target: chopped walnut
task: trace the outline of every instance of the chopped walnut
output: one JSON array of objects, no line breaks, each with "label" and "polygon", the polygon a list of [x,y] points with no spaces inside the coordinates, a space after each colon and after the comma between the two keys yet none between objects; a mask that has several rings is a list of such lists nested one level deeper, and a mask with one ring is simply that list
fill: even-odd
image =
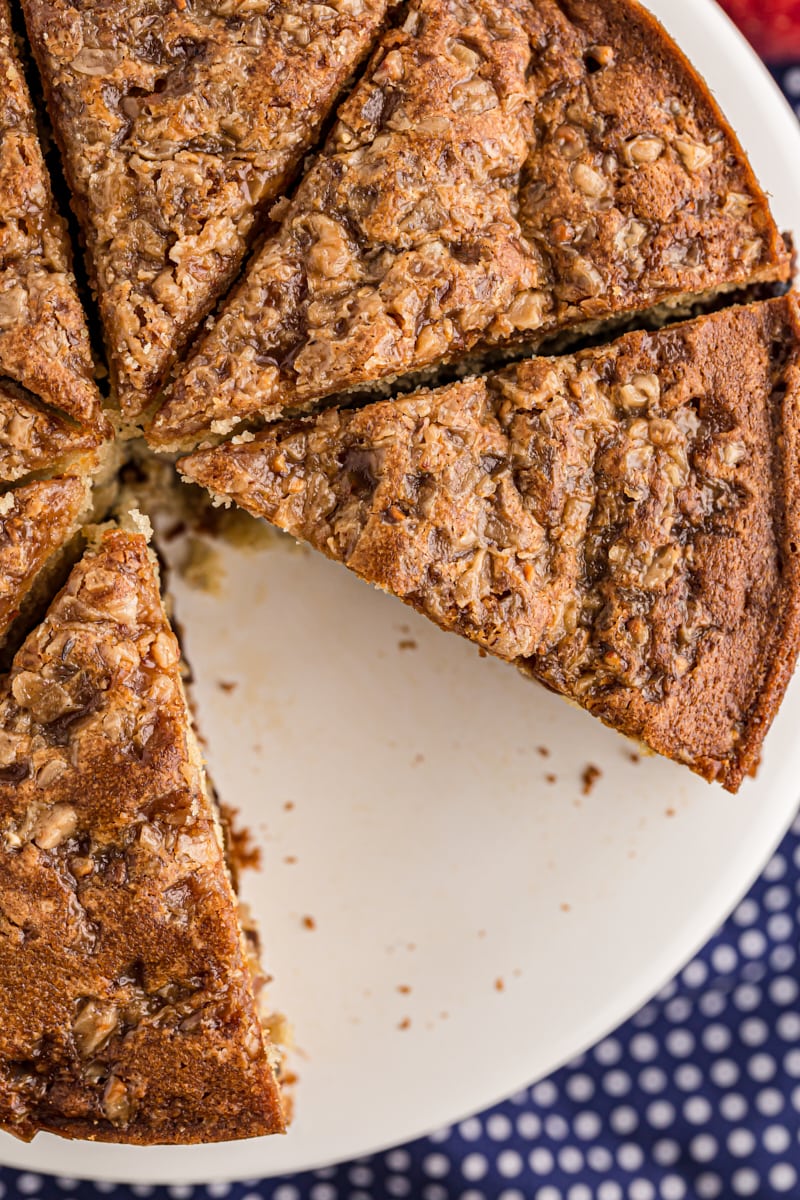
[{"label": "chopped walnut", "polygon": [[118,1026],[119,1013],[115,1005],[89,999],[80,1009],[75,1018],[72,1029],[80,1055],[85,1059],[92,1057],[114,1032]]}]

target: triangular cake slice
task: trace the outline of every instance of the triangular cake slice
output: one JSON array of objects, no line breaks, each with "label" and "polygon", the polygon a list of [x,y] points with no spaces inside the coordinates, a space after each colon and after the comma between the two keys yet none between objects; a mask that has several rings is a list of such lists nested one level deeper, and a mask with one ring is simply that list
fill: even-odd
[{"label": "triangular cake slice", "polygon": [[7,482],[65,459],[66,454],[90,450],[110,435],[93,378],[92,358],[84,315],[75,289],[65,226],[56,209],[39,141],[34,113],[14,42],[7,0],[0,0],[0,481]]},{"label": "triangular cake slice", "polygon": [[229,433],[238,422],[270,419],[325,397],[415,373],[476,353],[534,343],[557,330],[621,318],[662,305],[665,312],[719,292],[789,276],[785,249],[744,153],[706,87],[663,30],[634,0],[497,0],[412,0],[403,28],[387,33],[367,72],[342,108],[326,146],[286,209],[279,232],[268,242],[192,356],[152,426],[151,443],[166,450],[197,443],[202,436]]},{"label": "triangular cake slice", "polygon": [[217,0],[141,0],[113,5],[101,0],[24,0],[23,8],[84,235],[103,322],[110,368],[123,414],[134,419],[150,406],[182,346],[233,278],[272,201],[285,188],[354,69],[370,48],[384,21],[389,0],[286,0],[279,4]]},{"label": "triangular cake slice", "polygon": [[75,568],[40,626],[26,640],[0,693],[0,1078],[0,1126],[27,1140],[42,1130],[73,1137],[142,1144],[210,1142],[277,1132],[284,1125],[271,1048],[259,1020],[247,948],[226,866],[218,817],[207,786],[181,682],[179,647],[163,609],[155,561],[141,532],[108,531]]},{"label": "triangular cake slice", "polygon": [[284,422],[181,461],[184,474],[350,567],[360,577],[398,596],[450,631],[458,632],[577,702],[622,732],[735,791],[759,761],[761,745],[794,667],[800,636],[800,308],[796,296],[723,311],[660,331],[627,335],[611,345],[564,357],[530,359],[502,371],[352,410],[332,408],[317,416]]},{"label": "triangular cake slice", "polygon": [[66,566],[73,540],[91,507],[91,489],[87,478],[66,476],[30,482],[0,496],[0,664],[5,661],[4,649],[18,625],[25,626],[28,617],[41,602],[44,591]]}]

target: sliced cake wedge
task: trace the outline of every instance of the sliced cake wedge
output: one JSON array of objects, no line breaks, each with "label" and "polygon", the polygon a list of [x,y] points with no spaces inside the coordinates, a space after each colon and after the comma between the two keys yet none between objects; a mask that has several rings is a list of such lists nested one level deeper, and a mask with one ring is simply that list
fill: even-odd
[{"label": "sliced cake wedge", "polygon": [[225,858],[221,825],[202,765],[181,681],[180,651],[162,606],[157,567],[143,532],[108,529],[77,565],[42,623],[24,642],[0,691],[0,1078],[0,1126],[26,1140],[41,1130],[72,1137],[140,1144],[212,1142],[273,1133],[284,1127],[273,1049],[260,1022],[255,993],[259,973],[250,965],[251,943],[242,928]]},{"label": "sliced cake wedge", "polygon": [[287,421],[181,460],[183,474],[345,564],[355,573],[578,703],[617,729],[734,791],[758,765],[762,744],[794,667],[800,643],[800,306],[794,296],[730,309],[653,333],[630,333],[612,344],[572,356],[532,359],[487,376],[349,410],[332,408],[319,415]]},{"label": "sliced cake wedge", "polygon": [[390,0],[283,0],[279,4],[222,0],[144,0],[112,5],[105,0],[24,0],[23,9],[84,235],[103,322],[110,369],[123,415],[134,420],[151,405],[183,345],[237,273],[247,248],[276,196],[285,188],[346,83],[382,27]]},{"label": "sliced cake wedge", "polygon": [[285,208],[279,232],[265,246],[192,354],[151,427],[151,445],[170,450],[312,405],[323,397],[365,388],[479,354],[536,344],[555,331],[620,320],[653,308],[665,313],[736,288],[788,278],[790,263],[766,201],[739,143],[701,79],[655,19],[633,0],[411,0],[402,27],[386,33],[364,76],[341,109],[326,146]]},{"label": "sliced cake wedge", "polygon": [[67,456],[89,452],[110,436],[95,383],[87,328],[71,270],[66,228],[56,209],[38,137],[36,119],[15,44],[7,1],[0,0],[0,483],[14,480],[28,473],[62,462]]},{"label": "sliced cake wedge", "polygon": [[91,486],[86,478],[70,476],[29,482],[0,496],[0,665],[6,665],[6,646],[13,641],[16,629],[25,627],[51,585],[56,590],[60,576],[71,565],[70,554],[79,552],[75,543],[81,524],[91,515]]}]

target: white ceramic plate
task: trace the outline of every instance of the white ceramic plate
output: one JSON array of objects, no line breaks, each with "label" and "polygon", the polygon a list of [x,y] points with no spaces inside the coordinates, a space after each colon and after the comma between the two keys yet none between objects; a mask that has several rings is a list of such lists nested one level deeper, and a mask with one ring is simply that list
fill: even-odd
[{"label": "white ceramic plate", "polygon": [[[256,1178],[318,1166],[408,1140],[487,1106],[546,1074],[611,1030],[653,994],[713,932],[758,872],[793,817],[800,774],[800,679],[792,688],[770,737],[760,777],[735,799],[660,759],[631,763],[627,743],[557,699],[356,581],[345,571],[277,537],[258,553],[222,549],[226,577],[221,597],[210,597],[174,581],[215,780],[263,842],[263,870],[245,880],[266,940],[275,1003],[291,1014],[299,1047],[295,1122],[288,1137],[223,1146],[142,1150],[71,1143],[43,1135],[29,1147],[1,1135],[0,1162],[8,1166],[112,1181],[191,1182]],[[651,6],[704,72],[750,152],[784,227],[795,228],[800,186],[800,131],[767,74],[711,0],[651,0]],[[604,772],[590,796],[581,797],[581,773],[592,762]]]}]

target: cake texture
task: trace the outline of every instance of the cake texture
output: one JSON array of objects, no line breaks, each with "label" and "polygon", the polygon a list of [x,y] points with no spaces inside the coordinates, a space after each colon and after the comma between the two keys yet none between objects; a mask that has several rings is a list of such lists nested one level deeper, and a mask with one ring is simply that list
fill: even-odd
[{"label": "cake texture", "polygon": [[47,576],[49,567],[59,559],[78,530],[88,507],[90,489],[87,480],[73,476],[67,476],[29,482],[0,497],[0,651],[22,613],[29,608],[29,600],[38,583]]},{"label": "cake texture", "polygon": [[795,297],[721,311],[656,333],[632,333],[612,344],[567,357],[530,359],[496,373],[353,410],[329,409],[319,415],[287,421],[182,460],[182,473],[350,567],[352,571],[583,706],[615,728],[735,791],[758,764],[762,743],[795,665],[800,637],[800,374],[800,309]]},{"label": "cake texture", "polygon": [[76,292],[65,225],[56,209],[39,141],[35,116],[11,28],[7,0],[0,0],[0,484],[12,481],[29,472],[52,466],[70,454],[92,450],[110,435],[93,378],[93,367],[84,313]]},{"label": "cake texture", "polygon": [[206,784],[181,683],[179,647],[162,608],[155,562],[142,533],[113,529],[77,565],[43,621],[26,639],[0,692],[0,1062],[0,1125],[27,1140],[41,1129],[71,1137],[142,1144],[209,1142],[272,1133],[284,1127],[273,1063],[276,1056],[259,1022],[247,949],[224,859],[218,815]]},{"label": "cake texture", "polygon": [[788,276],[789,261],[765,199],[741,148],[706,87],[657,22],[634,0],[411,0],[402,26],[386,34],[362,78],[341,109],[326,145],[283,210],[282,221],[189,359],[149,431],[154,447],[173,450],[314,404],[323,397],[393,381],[473,354],[534,344],[557,331],[602,322]]},{"label": "cake texture", "polygon": [[220,0],[139,0],[121,5],[95,0],[23,0],[27,25],[84,235],[104,328],[110,371],[123,415],[135,420],[149,407],[190,335],[234,277],[271,201],[284,190],[340,93],[382,26],[388,0],[286,0],[278,5]]}]

